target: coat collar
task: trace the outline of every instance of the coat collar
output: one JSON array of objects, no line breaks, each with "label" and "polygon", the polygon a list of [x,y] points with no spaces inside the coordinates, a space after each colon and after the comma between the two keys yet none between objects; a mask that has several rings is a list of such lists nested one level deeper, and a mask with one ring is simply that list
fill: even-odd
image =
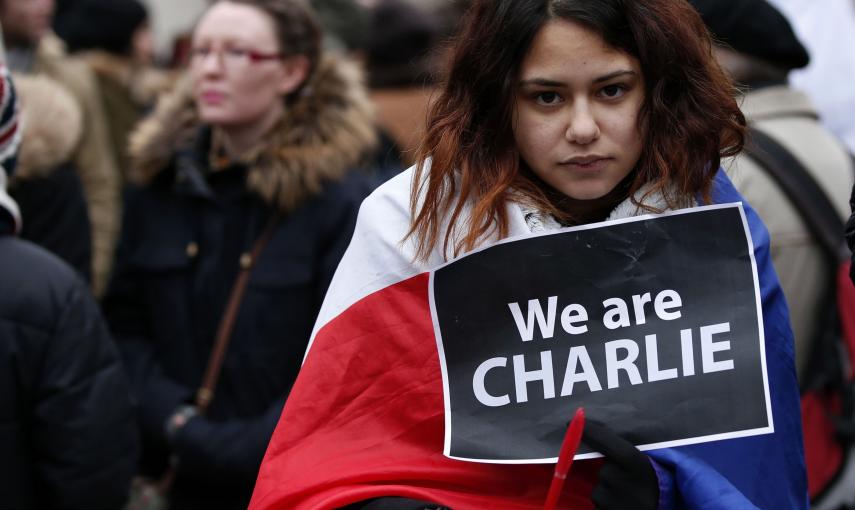
[{"label": "coat collar", "polygon": [[[229,172],[234,171],[247,172],[249,166],[241,162],[233,162],[224,167],[214,170],[209,160],[213,137],[213,130],[208,126],[200,126],[197,130],[196,138],[191,147],[177,149],[172,166],[174,170],[174,178],[171,183],[173,191],[177,194],[197,197],[215,201],[222,199],[217,193],[209,180],[209,174],[214,171],[221,172]],[[243,189],[227,195],[233,197],[242,196],[251,190]]]},{"label": "coat collar", "polygon": [[[248,190],[259,196],[269,205],[287,213],[308,198],[321,192],[325,183],[342,179],[348,170],[361,163],[376,145],[376,132],[373,122],[373,109],[363,86],[361,70],[353,63],[330,54],[322,58],[315,74],[303,95],[288,109],[284,117],[267,139],[255,162],[249,166],[246,181]],[[188,78],[184,77],[170,93],[161,97],[153,115],[143,121],[130,138],[131,166],[128,179],[138,184],[148,184],[178,161],[175,156],[197,146],[201,124],[194,107]],[[203,166],[208,163],[197,157],[194,161]],[[183,175],[181,169],[176,169],[176,177]]]}]

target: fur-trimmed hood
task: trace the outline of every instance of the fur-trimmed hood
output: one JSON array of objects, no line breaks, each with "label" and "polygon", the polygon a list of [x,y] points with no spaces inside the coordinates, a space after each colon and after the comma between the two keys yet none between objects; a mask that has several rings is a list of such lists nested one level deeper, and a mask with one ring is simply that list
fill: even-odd
[{"label": "fur-trimmed hood", "polygon": [[[247,188],[262,197],[267,203],[284,211],[290,211],[306,198],[320,192],[325,182],[340,180],[349,169],[360,163],[376,145],[376,131],[373,121],[373,109],[364,87],[362,73],[356,64],[336,56],[326,55],[321,60],[310,84],[294,104],[288,107],[282,120],[267,138],[267,142],[254,164],[250,166],[247,178]],[[160,98],[154,113],[140,125],[130,138],[131,165],[129,179],[138,184],[148,184],[172,163],[175,153],[193,146],[201,125],[191,95],[189,80],[185,78],[178,81],[175,89]]]},{"label": "fur-trimmed hood", "polygon": [[20,100],[23,132],[16,170],[13,181],[43,177],[49,174],[61,164],[71,160],[82,136],[83,124],[83,116],[80,106],[71,94],[63,85],[43,74],[29,75],[15,75],[13,77]]}]

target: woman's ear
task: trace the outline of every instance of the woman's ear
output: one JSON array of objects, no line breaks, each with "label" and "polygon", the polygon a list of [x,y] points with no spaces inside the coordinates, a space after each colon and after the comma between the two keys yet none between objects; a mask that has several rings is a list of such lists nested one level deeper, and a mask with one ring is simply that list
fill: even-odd
[{"label": "woman's ear", "polygon": [[296,55],[285,58],[282,62],[284,72],[280,81],[280,91],[283,95],[287,95],[300,87],[308,77],[310,65],[309,60],[305,55]]}]

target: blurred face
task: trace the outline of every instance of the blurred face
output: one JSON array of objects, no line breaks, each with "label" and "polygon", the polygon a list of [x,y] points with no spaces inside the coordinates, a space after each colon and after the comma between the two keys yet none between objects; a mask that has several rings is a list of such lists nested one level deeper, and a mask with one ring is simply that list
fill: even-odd
[{"label": "blurred face", "polygon": [[282,59],[272,19],[265,12],[248,5],[221,1],[208,10],[194,32],[190,72],[193,82],[194,97],[200,117],[204,122],[223,127],[247,127],[257,123],[269,123],[271,116],[282,115],[284,96],[297,89],[306,77],[308,65],[304,56]]},{"label": "blurred face", "polygon": [[3,24],[6,38],[12,43],[33,44],[38,42],[50,30],[55,6],[54,0],[0,0],[0,20]]},{"label": "blurred face", "polygon": [[535,174],[566,196],[578,200],[589,200],[603,197],[618,185],[634,168],[641,154],[642,138],[638,126],[638,117],[644,98],[644,82],[638,60],[611,47],[595,32],[578,23],[564,20],[552,20],[541,29],[521,66],[521,76],[515,100],[516,112],[514,137],[521,156]]},{"label": "blurred face", "polygon": [[134,61],[140,64],[149,65],[153,63],[154,57],[154,43],[150,26],[146,23],[137,29],[134,33],[131,40],[131,51]]}]

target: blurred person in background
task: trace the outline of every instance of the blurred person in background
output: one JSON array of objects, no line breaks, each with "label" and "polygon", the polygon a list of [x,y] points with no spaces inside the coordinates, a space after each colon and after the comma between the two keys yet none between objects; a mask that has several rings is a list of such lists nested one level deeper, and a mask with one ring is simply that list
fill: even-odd
[{"label": "blurred person in background", "polygon": [[[749,137],[758,140],[768,137],[803,169],[788,165],[780,170],[816,182],[819,196],[809,195],[804,200],[828,200],[831,218],[836,214],[840,226],[850,216],[849,193],[855,179],[855,165],[840,140],[821,123],[819,112],[806,94],[787,85],[787,75],[808,65],[808,55],[784,16],[765,0],[691,0],[720,44],[715,50],[719,61],[743,91],[741,106],[749,126],[755,130]],[[746,152],[723,163],[737,188],[753,206],[770,231],[772,259],[788,303],[795,342],[796,366],[802,391],[835,392],[841,344],[838,328],[836,271],[839,263],[838,253],[829,253],[822,236],[822,226],[804,211],[799,199],[780,183],[768,162]],[[814,424],[808,403],[813,401],[803,395],[803,413],[809,486],[815,509],[837,509],[843,504],[855,504],[855,450],[848,449],[849,460],[838,461],[811,445],[845,442],[836,432]],[[759,150],[769,155],[773,149],[758,144]],[[841,230],[837,244],[842,246],[844,236]],[[800,186],[802,193],[808,193],[808,186]]]},{"label": "blurred person in background", "polygon": [[83,115],[81,137],[73,152],[73,159],[85,194],[92,230],[92,287],[97,296],[103,292],[111,268],[120,215],[119,176],[112,154],[108,126],[101,102],[100,90],[92,71],[83,63],[68,57],[63,44],[50,30],[54,9],[54,0],[0,0],[0,19],[6,28],[4,39],[7,45],[9,66],[12,71],[21,74],[41,75],[52,80],[65,89],[75,98]]},{"label": "blurred person in background", "polygon": [[148,13],[145,6],[137,0],[76,0],[61,16],[57,16],[54,26],[58,35],[66,42],[69,51],[82,59],[92,68],[98,80],[111,138],[114,159],[118,162],[120,170],[124,175],[129,166],[128,136],[144,114],[152,107],[157,95],[167,90],[171,83],[171,75],[153,67],[153,45]]},{"label": "blurred person in background", "polygon": [[43,249],[15,236],[22,224],[17,203],[6,192],[7,178],[14,172],[17,146],[20,140],[16,98],[0,46],[0,185],[0,286],[4,291],[0,301],[0,424],[0,500],[5,508],[20,510],[39,509],[116,510],[124,503],[138,454],[138,439],[133,423],[128,386],[120,359],[95,302],[85,283],[65,264]]},{"label": "blurred person in background", "polygon": [[[788,86],[785,78],[790,70],[805,67],[809,56],[785,18],[767,0],[690,0],[698,9],[711,31],[722,44],[716,50],[718,60],[742,89],[741,107],[749,124],[772,137],[802,163],[832,202],[844,222],[849,215],[849,194],[855,178],[855,171],[843,144],[819,122],[818,113],[807,95]],[[813,226],[806,223],[798,209],[768,172],[754,160],[743,155],[725,163],[735,185],[758,212],[770,231],[772,257],[789,305],[796,346],[797,370],[804,375],[818,331],[827,319],[822,310],[829,305],[826,298],[832,287],[833,267],[813,233]]]},{"label": "blurred person in background", "polygon": [[[115,275],[103,305],[130,373],[144,442],[141,471],[151,479],[163,475],[172,456],[177,475],[168,496],[170,508],[246,508],[263,454],[300,366],[316,315],[332,275],[349,241],[361,201],[371,190],[376,179],[359,167],[376,145],[372,111],[357,65],[321,51],[321,34],[307,5],[300,0],[225,0],[213,3],[194,29],[188,80],[181,80],[131,136],[132,167],[128,178],[140,186],[128,193]],[[202,416],[194,396],[201,383],[229,297],[240,271],[249,271],[249,279],[237,312],[215,393],[207,412]],[[264,235],[269,240],[259,254],[249,254]]]},{"label": "blurred person in background", "polygon": [[[809,65],[792,71],[788,77],[792,86],[807,93],[815,104],[820,115],[820,121],[845,143],[851,156],[855,161],[855,89],[852,85],[855,80],[855,37],[855,0],[828,0],[821,2],[806,0],[771,0],[788,17],[796,33],[806,46],[811,58]],[[851,262],[855,263],[855,186],[850,196],[850,217],[846,227],[846,235],[849,246],[853,253]],[[849,274],[855,283],[855,269]]]}]

